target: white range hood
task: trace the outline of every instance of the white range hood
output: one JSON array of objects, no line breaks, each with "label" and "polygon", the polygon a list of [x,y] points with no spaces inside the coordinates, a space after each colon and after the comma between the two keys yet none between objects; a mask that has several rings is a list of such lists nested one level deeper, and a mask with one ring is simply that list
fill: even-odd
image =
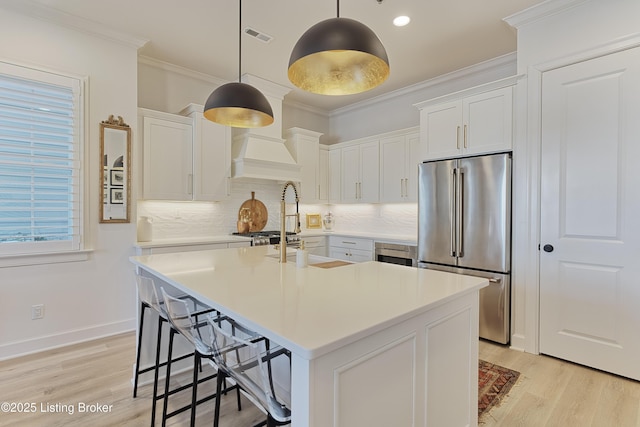
[{"label": "white range hood", "polygon": [[232,142],[232,178],[247,178],[268,179],[282,181],[300,181],[300,168],[285,145],[285,141],[282,137],[282,101],[284,97],[291,89],[245,73],[242,77],[242,81],[259,89],[266,97],[270,103],[274,113],[274,124],[263,128],[243,129],[234,128]]},{"label": "white range hood", "polygon": [[232,178],[249,178],[268,179],[282,181],[300,181],[300,168],[288,150],[282,138],[272,138],[247,132],[233,137],[232,162]]}]

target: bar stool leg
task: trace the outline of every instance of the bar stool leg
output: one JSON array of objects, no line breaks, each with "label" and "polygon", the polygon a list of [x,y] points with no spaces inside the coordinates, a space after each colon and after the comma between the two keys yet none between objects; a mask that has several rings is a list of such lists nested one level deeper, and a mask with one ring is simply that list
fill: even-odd
[{"label": "bar stool leg", "polygon": [[134,378],[134,382],[133,397],[136,398],[137,396],[137,392],[139,376],[140,366],[141,351],[142,339],[143,331],[144,317],[145,312],[148,305],[143,302],[140,307],[139,332],[137,347],[136,362],[136,369]]},{"label": "bar stool leg", "polygon": [[154,382],[152,398],[152,405],[151,426],[154,427],[155,425],[156,409],[157,405],[158,377],[159,379],[160,362],[161,344],[162,332],[164,321],[159,315],[158,328],[156,346],[155,368],[154,373]]},{"label": "bar stool leg", "polygon": [[226,388],[226,379],[227,375],[220,370],[218,370],[217,375],[216,382],[217,380],[216,389],[216,400],[215,404],[214,423],[214,427],[218,427],[219,423],[220,405],[220,398],[222,397],[221,392],[222,394],[222,387],[224,383]]},{"label": "bar stool leg", "polygon": [[190,427],[194,427],[195,423],[197,403],[197,394],[198,378],[199,368],[201,365],[201,357],[197,349],[194,353],[194,365],[193,374],[192,397],[191,412]]},{"label": "bar stool leg", "polygon": [[169,341],[168,355],[166,367],[165,386],[163,407],[162,420],[162,427],[166,426],[167,413],[168,405],[168,399],[170,384],[171,363],[172,359],[173,343],[174,336],[176,332],[173,328],[170,328]]}]

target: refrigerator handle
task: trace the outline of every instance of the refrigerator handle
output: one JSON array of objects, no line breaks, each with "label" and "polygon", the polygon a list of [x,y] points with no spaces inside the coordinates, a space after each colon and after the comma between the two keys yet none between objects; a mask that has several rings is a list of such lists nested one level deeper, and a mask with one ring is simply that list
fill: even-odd
[{"label": "refrigerator handle", "polygon": [[463,183],[464,177],[464,173],[462,168],[457,168],[458,172],[457,181],[456,201],[457,215],[456,221],[457,225],[457,230],[456,234],[457,240],[456,244],[457,250],[457,256],[460,258],[464,256],[463,241],[463,218],[464,214],[463,199],[463,195],[464,187]]},{"label": "refrigerator handle", "polygon": [[456,257],[455,244],[455,225],[456,221],[455,210],[455,199],[456,177],[456,168],[452,168],[450,171],[451,175],[450,184],[449,195],[450,193],[449,202],[450,226],[450,256]]}]

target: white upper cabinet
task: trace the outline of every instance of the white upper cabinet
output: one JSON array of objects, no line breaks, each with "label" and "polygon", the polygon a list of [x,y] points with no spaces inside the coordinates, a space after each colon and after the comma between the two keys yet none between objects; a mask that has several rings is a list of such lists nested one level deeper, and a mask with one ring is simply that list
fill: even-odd
[{"label": "white upper cabinet", "polygon": [[329,199],[329,155],[328,146],[321,144],[319,148],[319,158],[318,179],[319,177],[318,187],[319,195],[318,193],[319,201],[326,203]]},{"label": "white upper cabinet", "polygon": [[[322,133],[312,131],[299,128],[293,128],[285,130],[285,145],[300,168],[300,200],[304,203],[311,203],[326,202],[327,198],[326,183],[323,190],[321,175],[320,148],[319,139]],[[326,180],[326,173],[322,178]]]},{"label": "white upper cabinet", "polygon": [[341,201],[344,203],[374,203],[379,201],[379,142],[376,140],[347,146],[341,149]]},{"label": "white upper cabinet", "polygon": [[386,203],[407,202],[417,202],[417,175],[419,159],[418,153],[419,145],[419,133],[415,131],[410,133],[387,137],[380,140],[380,202]]},{"label": "white upper cabinet", "polygon": [[328,155],[329,159],[328,172],[329,189],[328,199],[329,203],[339,203],[341,200],[341,182],[342,166],[341,150],[330,148]]},{"label": "white upper cabinet", "polygon": [[140,109],[143,133],[143,166],[142,199],[173,200],[192,200],[193,186],[192,176],[193,172],[193,127],[191,118]]},{"label": "white upper cabinet", "polygon": [[449,101],[438,102],[434,100],[415,105],[420,109],[421,143],[422,147],[420,156],[425,160],[488,153],[508,150],[512,149],[513,107],[513,91],[511,85],[484,92],[467,95],[458,94],[459,99],[452,99],[457,95],[452,95],[445,97]]},{"label": "white upper cabinet", "polygon": [[194,127],[193,139],[194,143],[193,160],[193,200],[206,201],[219,201],[230,197],[231,161],[231,128],[210,121],[203,116],[203,106],[191,104],[180,113],[187,115],[193,119]]},{"label": "white upper cabinet", "polygon": [[192,104],[183,110],[189,117],[144,109],[139,110],[143,133],[143,163],[142,198],[150,200],[165,200],[182,201],[187,200],[210,201],[222,200],[230,196],[230,152],[231,146],[230,129],[208,121],[202,115],[202,106]]}]

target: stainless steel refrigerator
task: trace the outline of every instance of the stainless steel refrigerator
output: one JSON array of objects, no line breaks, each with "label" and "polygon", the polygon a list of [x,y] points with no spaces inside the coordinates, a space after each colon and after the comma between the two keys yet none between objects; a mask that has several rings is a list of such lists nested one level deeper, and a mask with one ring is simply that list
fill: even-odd
[{"label": "stainless steel refrigerator", "polygon": [[490,285],[480,291],[480,337],[500,343],[508,343],[510,335],[511,200],[511,153],[499,154],[426,162],[419,165],[418,263],[418,267],[447,271],[489,278]]}]

